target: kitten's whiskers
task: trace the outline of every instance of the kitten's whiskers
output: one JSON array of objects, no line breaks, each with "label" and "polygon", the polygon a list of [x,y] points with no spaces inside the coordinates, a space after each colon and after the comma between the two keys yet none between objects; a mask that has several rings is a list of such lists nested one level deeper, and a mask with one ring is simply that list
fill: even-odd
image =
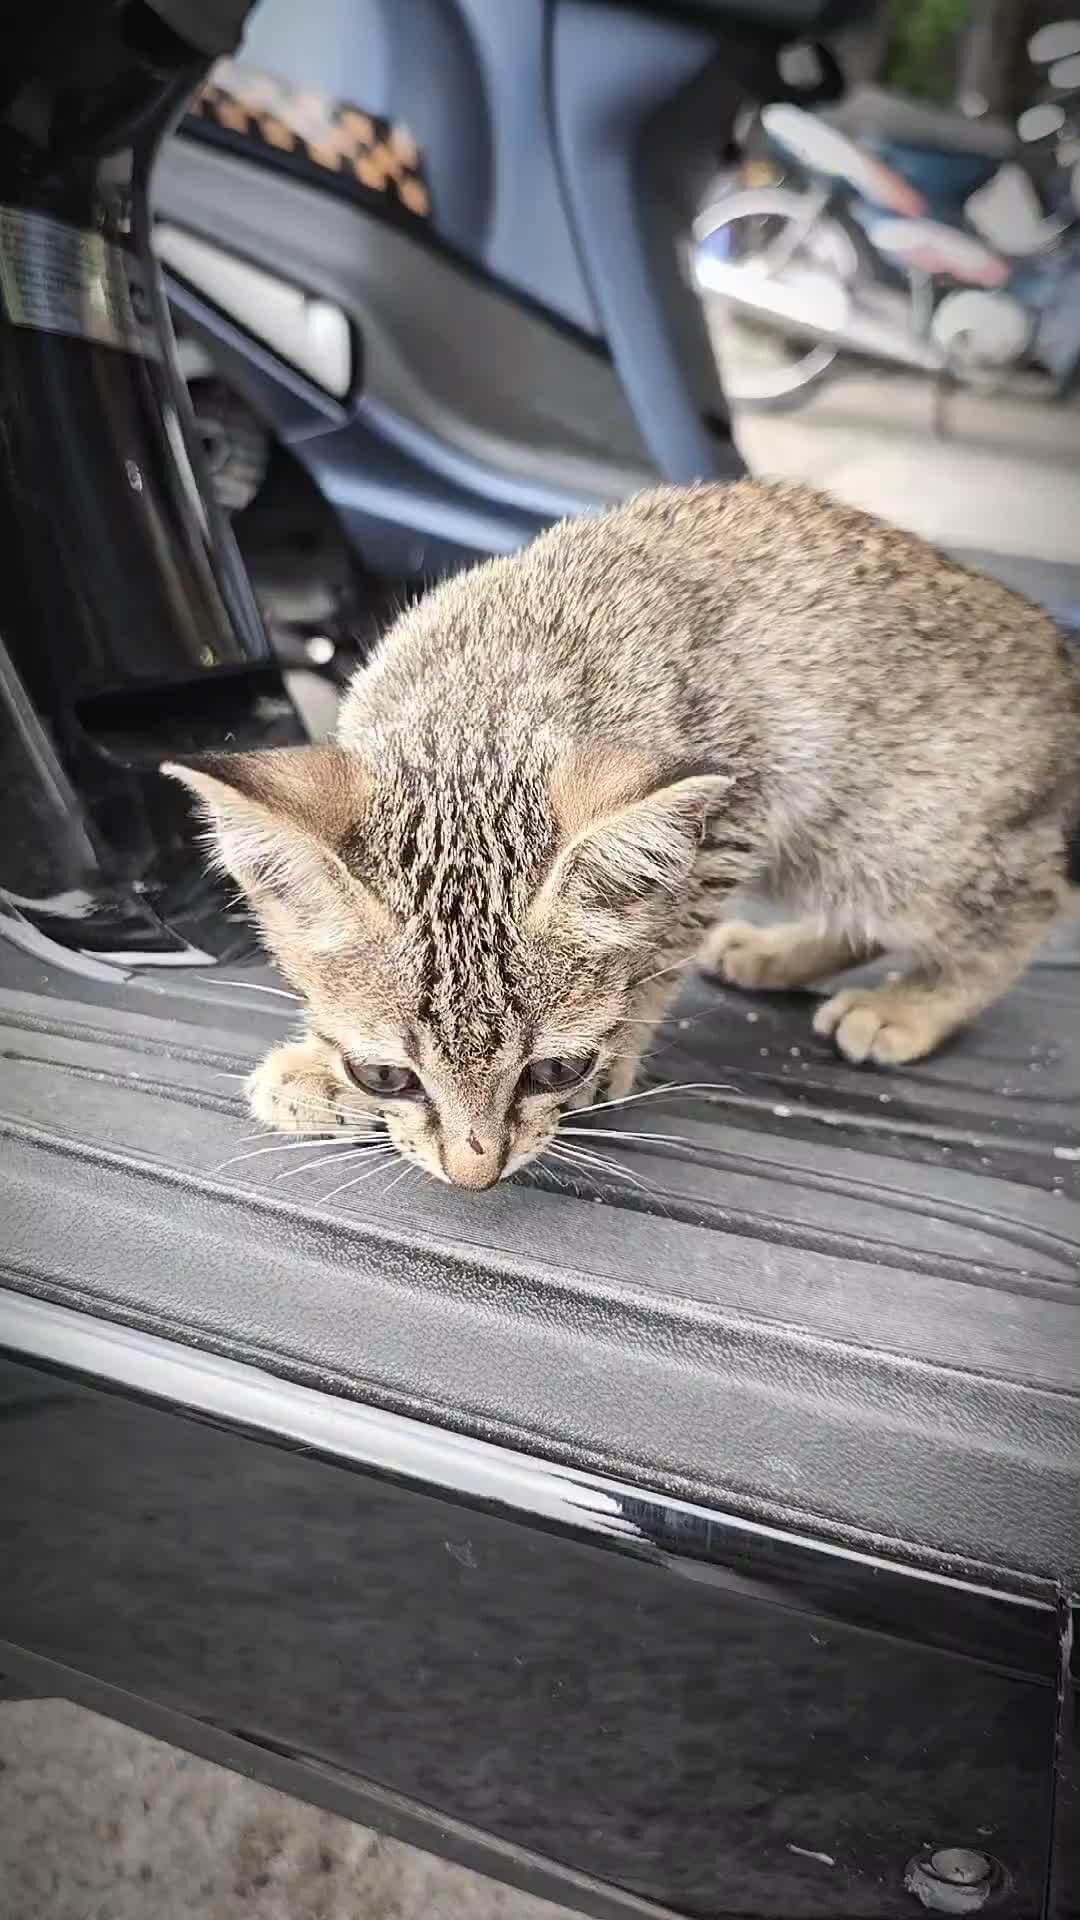
[{"label": "kitten's whiskers", "polygon": [[663,1094],[699,1092],[738,1091],[734,1083],[666,1083],[660,1086],[632,1093],[612,1100],[601,1102],[577,1110],[580,1114],[595,1113],[616,1108],[647,1098],[653,1098]]},{"label": "kitten's whiskers", "polygon": [[202,976],[195,976],[196,980],[201,984],[247,992],[263,993],[288,1000],[298,1005],[303,1005],[302,997],[294,993],[265,984]]},{"label": "kitten's whiskers", "polygon": [[664,1204],[656,1190],[627,1169],[603,1155],[590,1153],[578,1147],[552,1144],[549,1150],[581,1164],[586,1170],[597,1170],[606,1175],[623,1179],[657,1203],[666,1212]]},{"label": "kitten's whiskers", "polygon": [[634,991],[659,979],[665,977],[678,970],[690,966],[692,956],[685,956],[670,963],[650,974],[630,983],[630,990]]},{"label": "kitten's whiskers", "polygon": [[634,1130],[623,1130],[586,1127],[568,1127],[564,1126],[559,1129],[559,1136],[567,1134],[583,1137],[594,1137],[630,1142],[657,1142],[691,1148],[695,1143],[685,1136],[677,1136]]},{"label": "kitten's whiskers", "polygon": [[390,1143],[374,1141],[349,1147],[305,1163],[299,1167],[291,1167],[273,1177],[277,1181],[303,1173],[328,1164],[338,1164],[367,1156],[376,1151],[379,1146]]},{"label": "kitten's whiskers", "polygon": [[[389,1167],[380,1161],[378,1165],[366,1169],[363,1173],[320,1196],[320,1204],[325,1204],[338,1195],[363,1182],[382,1171],[389,1171]],[[389,1154],[397,1156],[397,1148],[388,1145],[382,1150]]]},{"label": "kitten's whiskers", "polygon": [[[295,1139],[255,1149],[250,1152],[231,1156],[210,1170],[213,1175],[217,1175],[229,1167],[268,1153],[276,1153],[294,1150],[309,1150],[312,1143],[312,1137]],[[346,1146],[378,1141],[381,1137],[376,1135],[344,1135],[340,1136],[339,1145]]]},{"label": "kitten's whiskers", "polygon": [[395,1179],[390,1181],[383,1191],[383,1199],[396,1187],[406,1180],[409,1174],[416,1170],[416,1163],[407,1159],[402,1173]]}]

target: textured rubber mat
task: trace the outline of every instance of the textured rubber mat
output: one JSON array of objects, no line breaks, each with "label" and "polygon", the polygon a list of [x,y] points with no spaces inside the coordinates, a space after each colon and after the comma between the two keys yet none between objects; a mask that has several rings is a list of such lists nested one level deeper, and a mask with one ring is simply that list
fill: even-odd
[{"label": "textured rubber mat", "polygon": [[985,1563],[1007,1574],[1064,1577],[1080,1566],[1080,941],[1069,928],[1011,996],[935,1061],[901,1073],[852,1069],[811,1033],[808,996],[753,996],[692,982],[647,1067],[657,1093],[614,1117],[633,1138],[596,1137],[618,1169],[567,1180],[535,1168],[481,1197],[445,1189],[397,1161],[362,1176],[334,1142],[287,1143],[257,1136],[243,1109],[240,1077],[296,1017],[268,971],[149,972],[115,982],[56,968],[0,943],[0,1209],[5,1223],[3,1269],[9,1285],[257,1362],[275,1372],[635,1480],[921,1559]]}]

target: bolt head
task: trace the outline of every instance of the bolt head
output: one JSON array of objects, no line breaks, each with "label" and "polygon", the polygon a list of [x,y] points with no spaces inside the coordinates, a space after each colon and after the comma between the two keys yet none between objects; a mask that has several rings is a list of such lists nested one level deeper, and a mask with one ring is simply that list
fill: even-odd
[{"label": "bolt head", "polygon": [[993,1860],[979,1850],[959,1847],[946,1847],[917,1855],[908,1862],[904,1877],[905,1888],[930,1913],[957,1915],[973,1915],[980,1911],[1006,1881],[1003,1873]]},{"label": "bolt head", "polygon": [[979,1886],[989,1879],[992,1870],[990,1862],[986,1855],[975,1850],[955,1847],[937,1850],[930,1858],[930,1867],[935,1876],[949,1884],[956,1886]]}]

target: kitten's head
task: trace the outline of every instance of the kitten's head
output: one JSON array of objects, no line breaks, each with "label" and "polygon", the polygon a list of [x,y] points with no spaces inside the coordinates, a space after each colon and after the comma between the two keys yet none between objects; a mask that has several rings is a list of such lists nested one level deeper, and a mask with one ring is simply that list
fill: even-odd
[{"label": "kitten's head", "polygon": [[567,1108],[587,1103],[616,1064],[641,1051],[642,984],[664,958],[682,957],[674,941],[706,815],[729,783],[705,774],[659,785],[655,770],[632,750],[604,745],[531,766],[505,765],[481,746],[450,770],[398,763],[376,769],[352,752],[331,746],[212,757],[166,769],[193,789],[206,815],[215,860],[238,880],[254,909],[269,948],[306,1003],[308,1027],[330,1044],[342,1083],[352,1083],[355,1105],[381,1118],[398,1148],[440,1179],[484,1189],[544,1151]]}]

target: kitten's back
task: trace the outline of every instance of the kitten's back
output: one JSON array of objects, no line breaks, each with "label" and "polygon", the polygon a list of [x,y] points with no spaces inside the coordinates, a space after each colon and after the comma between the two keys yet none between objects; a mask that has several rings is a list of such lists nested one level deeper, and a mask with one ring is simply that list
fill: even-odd
[{"label": "kitten's back", "polygon": [[601,516],[561,523],[514,557],[489,562],[440,586],[400,620],[372,667],[358,674],[343,709],[342,744],[395,743],[428,763],[483,740],[489,751],[527,757],[551,737],[623,736],[668,757],[758,752],[772,762],[862,760],[882,778],[895,778],[917,742],[943,761],[1010,765],[1042,782],[1080,761],[1080,677],[1050,616],[1013,591],[946,558],[921,539],[799,484],[748,482],[658,489]]}]

